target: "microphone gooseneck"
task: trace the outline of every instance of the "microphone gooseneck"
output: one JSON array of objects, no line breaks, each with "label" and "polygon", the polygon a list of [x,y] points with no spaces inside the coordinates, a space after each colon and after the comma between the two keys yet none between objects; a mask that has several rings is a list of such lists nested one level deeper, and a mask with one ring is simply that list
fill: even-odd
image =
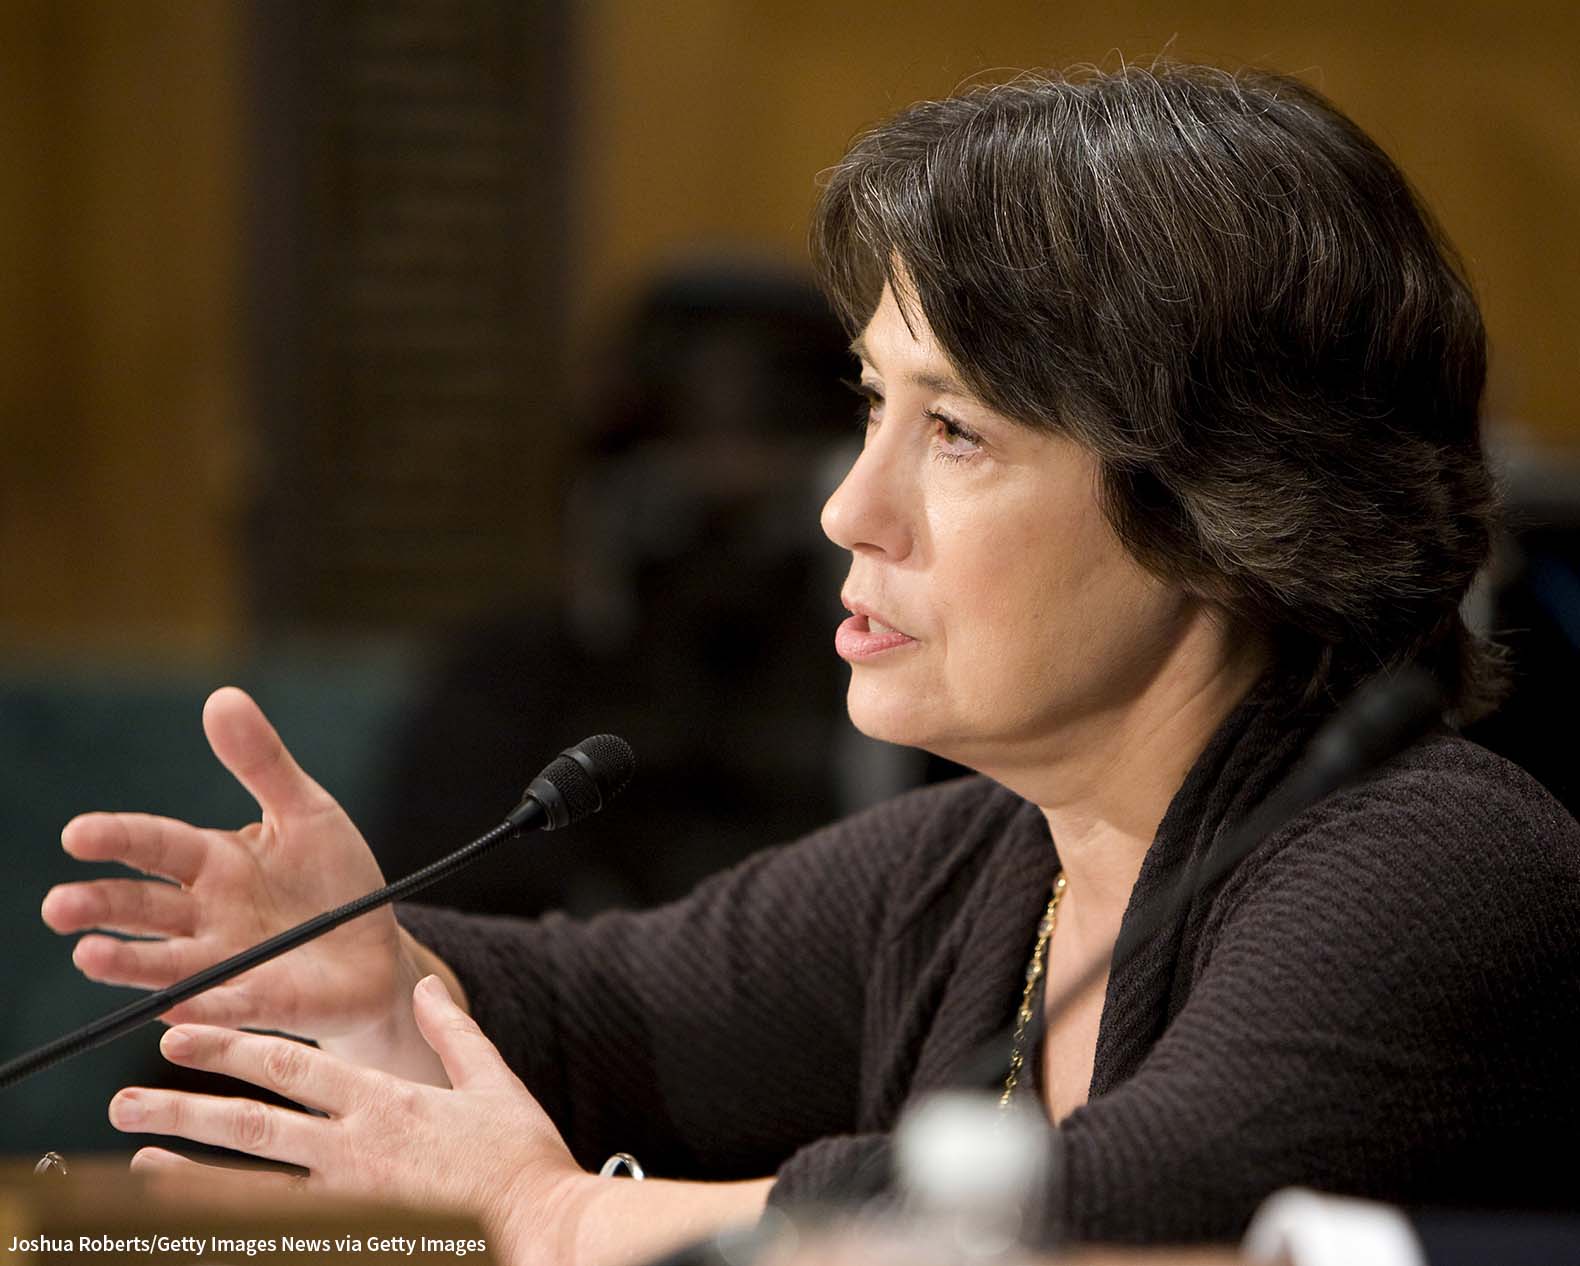
[{"label": "microphone gooseneck", "polygon": [[407,898],[466,867],[506,839],[534,828],[557,829],[596,812],[625,787],[635,767],[631,747],[617,736],[601,733],[565,750],[533,780],[521,802],[499,825],[459,850],[403,878],[306,921],[168,987],[144,997],[34,1051],[0,1065],[0,1091],[45,1068],[105,1044],[157,1018],[161,1013],[374,909]]}]

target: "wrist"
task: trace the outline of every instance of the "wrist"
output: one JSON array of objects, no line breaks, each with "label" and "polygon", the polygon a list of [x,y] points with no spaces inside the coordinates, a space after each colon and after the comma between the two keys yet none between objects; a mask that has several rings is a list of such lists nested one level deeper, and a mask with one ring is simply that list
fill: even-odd
[{"label": "wrist", "polygon": [[548,1182],[523,1178],[508,1185],[502,1195],[502,1207],[496,1210],[502,1261],[514,1266],[531,1266],[535,1263],[551,1263],[555,1266],[581,1266],[592,1261],[583,1231],[598,1215],[591,1211],[608,1189],[607,1181],[573,1167]]},{"label": "wrist", "polygon": [[468,998],[456,974],[437,953],[419,941],[403,928],[398,928],[401,968],[411,976],[405,987],[404,1001],[409,1004],[412,990],[418,981],[430,974],[437,975],[458,1007],[467,1014],[471,1014]]},{"label": "wrist", "polygon": [[[378,1069],[412,1080],[448,1088],[449,1084],[441,1062],[425,1041],[416,1023],[411,1000],[416,983],[435,970],[423,956],[440,961],[400,928],[389,994],[381,1011],[372,1022],[355,1031],[320,1043],[321,1048],[351,1062]],[[454,975],[446,968],[439,973],[456,997],[460,986],[450,984]]]}]

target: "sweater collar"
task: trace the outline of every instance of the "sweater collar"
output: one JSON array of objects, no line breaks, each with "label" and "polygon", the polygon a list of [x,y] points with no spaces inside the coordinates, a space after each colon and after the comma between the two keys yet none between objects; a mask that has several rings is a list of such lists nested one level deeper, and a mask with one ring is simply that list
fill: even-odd
[{"label": "sweater collar", "polygon": [[[1129,941],[1135,923],[1152,918],[1158,903],[1172,899],[1178,881],[1197,867],[1275,787],[1291,769],[1323,715],[1318,711],[1302,710],[1286,682],[1270,673],[1262,678],[1217,728],[1171,800],[1142,865],[1121,925],[1120,940]],[[1190,984],[1190,967],[1212,897],[1209,893],[1173,915],[1126,960],[1111,972],[1101,1018],[1091,1093],[1094,1098],[1131,1075],[1183,1003]]]}]

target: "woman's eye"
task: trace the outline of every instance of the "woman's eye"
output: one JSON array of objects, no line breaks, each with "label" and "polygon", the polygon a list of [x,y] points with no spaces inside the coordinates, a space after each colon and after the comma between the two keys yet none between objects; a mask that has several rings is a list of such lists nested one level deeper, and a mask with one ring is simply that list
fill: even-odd
[{"label": "woman's eye", "polygon": [[968,459],[980,450],[982,437],[943,414],[929,412],[926,416],[936,425],[939,441],[938,456],[944,460],[957,461]]}]

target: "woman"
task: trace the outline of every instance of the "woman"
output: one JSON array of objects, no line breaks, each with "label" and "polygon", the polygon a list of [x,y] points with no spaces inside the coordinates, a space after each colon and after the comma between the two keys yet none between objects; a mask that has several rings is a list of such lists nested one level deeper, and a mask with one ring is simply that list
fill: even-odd
[{"label": "woman", "polygon": [[[852,555],[836,649],[851,664],[850,716],[867,734],[940,752],[987,775],[913,794],[753,860],[661,911],[527,924],[415,909],[370,917],[171,1014],[166,1056],[272,1088],[326,1116],[136,1089],[111,1103],[116,1125],[229,1146],[308,1168],[308,1187],[458,1203],[481,1210],[511,1261],[631,1261],[764,1207],[869,1189],[905,1101],[956,1079],[1023,1002],[1028,961],[1044,963],[1049,998],[1278,783],[1333,702],[1378,669],[1415,662],[1433,669],[1458,717],[1474,716],[1495,694],[1496,665],[1461,623],[1457,606],[1488,548],[1490,499],[1475,426],[1485,361],[1477,307],[1400,174],[1370,140],[1308,88],[1274,76],[1166,66],[1070,80],[1029,79],[913,107],[857,141],[826,183],[813,230],[819,274],[854,331],[868,413],[864,451],[823,512],[824,530]],[[1289,825],[1052,1023],[1041,1050],[1020,1052],[1013,1094],[1040,1097],[1062,1149],[1041,1232],[1093,1240],[1232,1238],[1266,1192],[1294,1181],[1408,1203],[1557,1202],[1559,1179],[1531,1157],[1578,1124],[1563,1053],[1580,981],[1580,829],[1522,772],[1443,730]],[[74,959],[91,978],[152,988],[381,881],[356,828],[294,764],[249,699],[221,690],[204,711],[212,748],[261,804],[263,823],[231,834],[125,815],[81,817],[63,835],[73,856],[116,859],[182,884],[78,883],[51,892],[43,915],[60,932],[102,927],[165,938],[136,944],[86,936]],[[613,1150],[633,1151],[660,1181],[619,1183],[586,1172]],[[323,1051],[218,1027],[246,1024],[317,1038]],[[191,1163],[149,1148],[134,1163],[182,1176]]]}]

